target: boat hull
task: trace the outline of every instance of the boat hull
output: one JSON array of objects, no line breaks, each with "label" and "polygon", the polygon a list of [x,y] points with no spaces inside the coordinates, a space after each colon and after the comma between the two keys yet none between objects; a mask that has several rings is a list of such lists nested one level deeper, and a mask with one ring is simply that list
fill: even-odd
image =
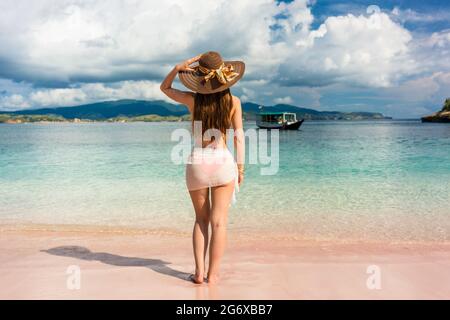
[{"label": "boat hull", "polygon": [[304,121],[304,119],[300,120],[290,124],[276,125],[266,125],[262,123],[257,123],[257,126],[262,129],[270,129],[289,130],[298,130]]}]

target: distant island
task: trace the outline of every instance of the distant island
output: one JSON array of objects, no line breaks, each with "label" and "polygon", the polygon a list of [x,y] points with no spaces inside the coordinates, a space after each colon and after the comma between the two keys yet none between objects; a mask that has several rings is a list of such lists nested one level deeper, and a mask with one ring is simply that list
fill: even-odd
[{"label": "distant island", "polygon": [[377,120],[392,119],[391,117],[387,117],[380,113],[370,112],[351,112],[329,111],[319,111],[312,109],[299,107],[286,104],[278,104],[274,106],[262,106],[251,102],[243,103],[244,118],[247,120],[256,120],[256,114],[262,111],[267,112],[291,112],[297,114],[297,119],[314,120],[345,120],[349,121],[368,120]]},{"label": "distant island", "polygon": [[132,117],[122,116],[110,118],[103,120],[91,119],[69,118],[65,118],[61,116],[57,115],[50,114],[46,115],[26,115],[4,114],[0,114],[0,123],[39,123],[62,122],[84,123],[95,122],[118,122],[122,123],[129,122],[161,122],[166,121],[171,122],[186,121],[190,121],[190,115],[178,116],[161,116],[152,114],[140,116]]},{"label": "distant island", "polygon": [[[34,109],[23,110],[11,112],[4,111],[0,111],[0,123],[18,123],[41,122],[94,122],[98,121],[107,122],[134,122],[185,121],[190,119],[187,108],[182,105],[178,105],[158,100],[154,101],[134,100],[119,100],[117,101],[107,101],[77,106]],[[263,106],[249,102],[243,103],[244,120],[256,120],[256,114],[262,111],[283,111],[296,113],[298,118],[309,120],[368,120],[391,119],[380,113],[366,112],[354,112],[322,111],[283,104],[278,104],[274,106]]]},{"label": "distant island", "polygon": [[431,122],[446,123],[450,123],[450,98],[447,98],[445,101],[441,111],[440,111],[428,116],[422,117],[422,122]]}]

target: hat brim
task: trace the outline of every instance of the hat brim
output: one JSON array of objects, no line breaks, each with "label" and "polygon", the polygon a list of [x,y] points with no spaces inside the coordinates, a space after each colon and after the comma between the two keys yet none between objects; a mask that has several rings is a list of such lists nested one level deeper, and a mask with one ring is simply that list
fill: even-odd
[{"label": "hat brim", "polygon": [[241,61],[224,61],[225,65],[232,65],[235,72],[240,74],[230,81],[225,84],[220,83],[215,77],[210,79],[208,82],[203,82],[204,76],[200,71],[183,71],[179,72],[179,78],[183,85],[189,89],[195,92],[203,94],[210,94],[223,91],[232,86],[240,80],[244,74],[245,70],[245,63]]}]

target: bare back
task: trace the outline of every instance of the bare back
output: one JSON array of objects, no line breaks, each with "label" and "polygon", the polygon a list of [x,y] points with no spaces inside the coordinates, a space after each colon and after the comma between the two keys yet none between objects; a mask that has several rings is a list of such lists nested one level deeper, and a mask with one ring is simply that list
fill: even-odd
[{"label": "bare back", "polygon": [[[237,96],[232,96],[232,107],[230,113],[230,118],[232,126],[232,129],[236,130],[242,127],[242,113],[240,100]],[[209,147],[218,148],[226,148],[226,145],[229,138],[226,134],[222,133],[220,139],[216,141],[212,139],[213,141],[207,137],[203,137],[201,144],[203,148]],[[194,102],[192,100],[192,106],[188,106],[189,112],[193,118]],[[194,131],[194,127],[192,127],[193,133]],[[197,144],[200,145],[200,143]]]}]

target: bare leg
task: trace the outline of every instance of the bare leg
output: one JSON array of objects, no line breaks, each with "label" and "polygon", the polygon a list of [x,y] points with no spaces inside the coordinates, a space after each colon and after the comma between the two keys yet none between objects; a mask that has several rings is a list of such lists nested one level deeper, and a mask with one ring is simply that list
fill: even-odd
[{"label": "bare leg", "polygon": [[226,227],[228,211],[234,188],[234,181],[226,185],[211,188],[211,197],[212,203],[210,219],[211,223],[212,231],[210,246],[209,259],[208,282],[212,284],[217,283],[219,275],[220,262],[224,252],[226,244]]},{"label": "bare leg", "polygon": [[210,213],[209,190],[208,188],[199,190],[190,191],[190,194],[196,214],[196,218],[193,231],[193,246],[196,268],[193,280],[196,283],[202,283],[204,278],[205,270],[205,259],[208,246],[208,230],[210,218]]}]

